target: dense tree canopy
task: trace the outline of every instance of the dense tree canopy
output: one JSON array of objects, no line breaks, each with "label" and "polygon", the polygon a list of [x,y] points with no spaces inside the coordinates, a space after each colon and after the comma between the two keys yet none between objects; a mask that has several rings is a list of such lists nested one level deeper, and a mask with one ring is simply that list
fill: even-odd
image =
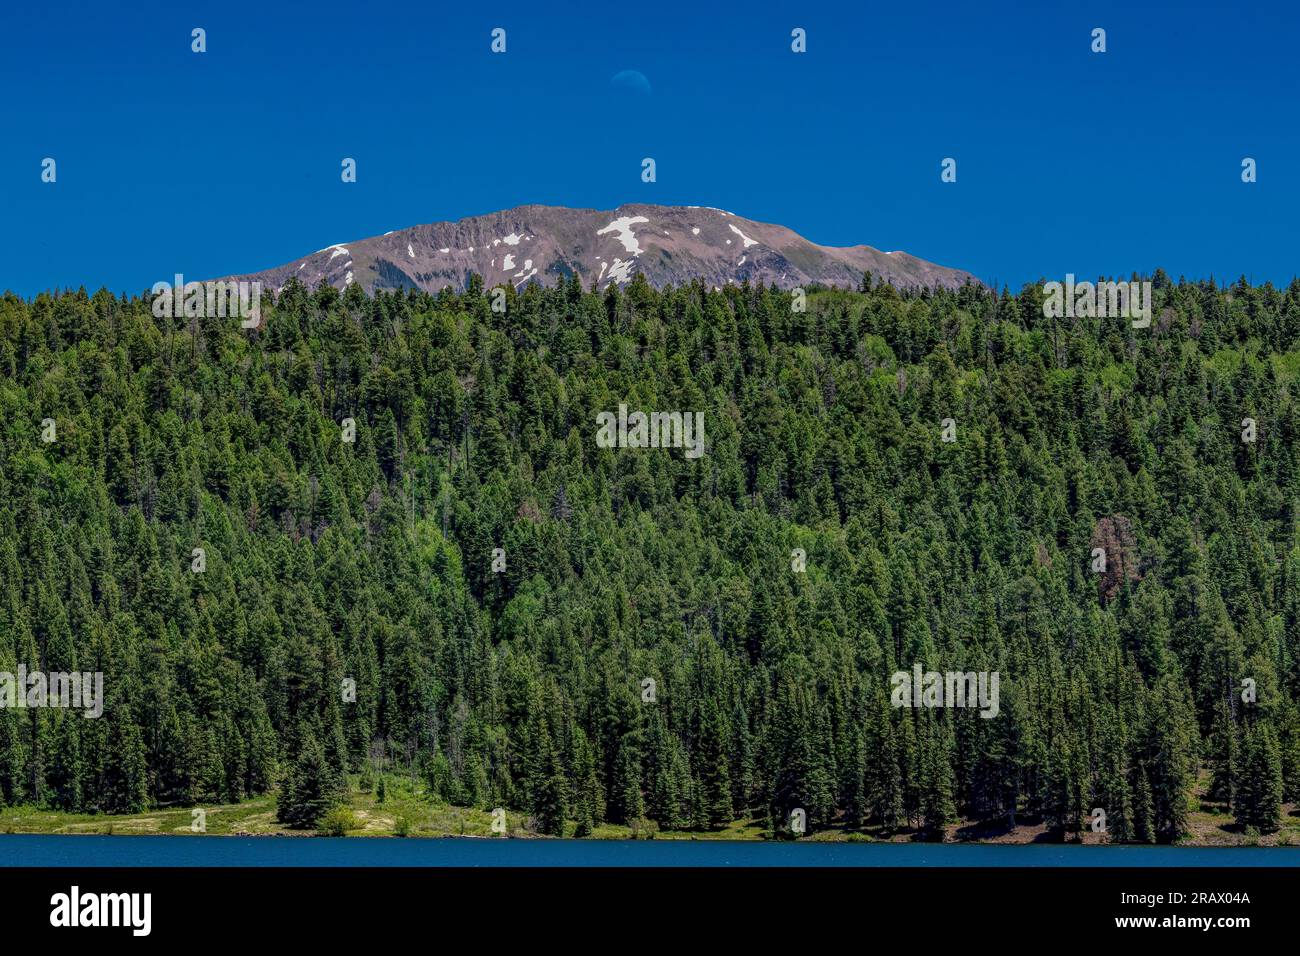
[{"label": "dense tree canopy", "polygon": [[[587,834],[602,820],[700,829],[752,814],[780,828],[802,807],[810,829],[861,826],[936,836],[959,818],[1002,823],[1035,819],[1071,833],[1102,807],[1114,839],[1170,841],[1183,833],[1197,779],[1247,825],[1275,829],[1281,803],[1300,797],[1300,442],[1300,288],[1173,282],[1158,272],[1151,328],[1112,318],[1044,319],[1041,290],[905,292],[867,280],[860,291],[813,290],[804,311],[772,287],[583,290],[574,280],[508,291],[503,314],[475,282],[467,294],[285,288],[254,331],[229,318],[154,318],[147,298],[79,292],[0,298],[0,669],[103,671],[106,704],[100,720],[57,709],[0,709],[0,801],[104,812],[235,798],[280,788],[283,820],[310,823],[377,754],[416,773],[440,800],[526,810],[542,832]],[[595,417],[622,404],[634,409],[703,411],[707,452],[597,447]],[[928,670],[1000,672],[1000,713],[890,706],[890,674],[919,664]],[[1244,418],[1257,422],[1257,440],[1242,441]]]}]

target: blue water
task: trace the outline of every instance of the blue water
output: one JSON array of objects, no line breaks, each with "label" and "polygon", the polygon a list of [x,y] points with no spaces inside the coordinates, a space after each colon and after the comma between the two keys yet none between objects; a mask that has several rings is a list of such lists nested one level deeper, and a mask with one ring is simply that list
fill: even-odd
[{"label": "blue water", "polygon": [[45,835],[0,835],[0,866],[120,867],[125,866],[476,866],[605,866],[801,867],[1068,866],[1101,867],[1300,866],[1300,848],[1191,848],[1160,846],[1072,846],[1056,845],[753,843],[714,841],[634,841],[483,839],[449,838],[436,839],[279,837]]}]

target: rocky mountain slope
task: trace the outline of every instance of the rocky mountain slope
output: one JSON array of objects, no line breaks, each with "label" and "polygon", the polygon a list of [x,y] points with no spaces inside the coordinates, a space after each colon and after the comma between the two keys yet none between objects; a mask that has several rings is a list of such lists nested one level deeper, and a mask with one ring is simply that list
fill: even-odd
[{"label": "rocky mountain slope", "polygon": [[784,226],[756,222],[713,207],[628,204],[609,211],[530,205],[460,220],[412,227],[357,241],[332,245],[282,266],[229,279],[261,280],[267,290],[279,290],[294,275],[312,289],[325,282],[341,290],[355,281],[365,289],[415,288],[436,292],[447,286],[464,290],[472,273],[482,275],[487,288],[507,283],[520,287],[529,282],[552,282],[576,272],[585,285],[623,284],[641,272],[652,285],[681,284],[699,278],[711,287],[748,281],[786,288],[816,284],[857,287],[865,270],[901,286],[956,287],[974,279],[968,273],[927,262],[901,251],[883,252],[869,246],[831,247],[814,244]]}]

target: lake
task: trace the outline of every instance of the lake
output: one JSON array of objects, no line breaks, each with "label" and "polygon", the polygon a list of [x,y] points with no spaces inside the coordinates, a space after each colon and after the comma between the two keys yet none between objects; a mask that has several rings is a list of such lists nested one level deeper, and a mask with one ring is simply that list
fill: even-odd
[{"label": "lake", "polygon": [[66,835],[0,835],[0,866],[141,867],[411,866],[446,867],[662,867],[948,867],[1218,867],[1300,866],[1300,848],[1276,847],[1065,846],[1061,845],[787,843],[664,840],[637,841],[429,838],[372,838]]}]

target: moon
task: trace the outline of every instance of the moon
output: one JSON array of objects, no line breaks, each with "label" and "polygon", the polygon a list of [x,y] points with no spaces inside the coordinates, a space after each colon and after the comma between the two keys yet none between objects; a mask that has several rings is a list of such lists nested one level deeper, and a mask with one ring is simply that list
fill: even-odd
[{"label": "moon", "polygon": [[610,88],[640,96],[649,96],[652,92],[650,83],[644,74],[635,70],[622,70],[614,75],[610,81]]}]

